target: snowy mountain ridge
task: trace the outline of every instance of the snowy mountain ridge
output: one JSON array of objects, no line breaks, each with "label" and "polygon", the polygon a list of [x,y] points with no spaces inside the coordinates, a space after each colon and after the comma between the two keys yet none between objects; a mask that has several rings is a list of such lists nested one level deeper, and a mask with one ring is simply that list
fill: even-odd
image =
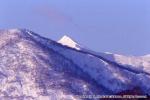
[{"label": "snowy mountain ridge", "polygon": [[28,100],[58,100],[65,99],[78,100],[82,99],[75,95],[102,95],[117,94],[124,91],[133,89],[138,87],[142,94],[150,94],[150,76],[149,59],[144,57],[129,57],[120,55],[104,53],[97,53],[93,51],[85,49],[68,37],[65,36],[64,38],[57,42],[40,36],[31,31],[24,29],[15,29],[11,30],[0,30],[0,59],[1,57],[0,66],[0,99],[5,100],[5,99],[12,100],[21,100],[19,99]]},{"label": "snowy mountain ridge", "polygon": [[[88,49],[88,50],[85,48],[80,47],[79,49],[79,46],[75,46],[77,47],[73,47],[74,48],[78,50],[81,50],[90,52],[95,54],[98,55],[104,56],[105,58],[111,61],[114,61],[120,64],[125,65],[130,65],[140,67],[144,66],[142,67],[146,68],[148,68],[144,70],[148,70],[150,69],[149,65],[150,67],[150,61],[149,63],[150,59],[150,55],[138,56],[126,56],[118,54],[109,53],[105,52],[107,53],[96,53],[96,52],[94,53],[94,51]],[[69,40],[74,41],[74,40],[67,36],[63,36],[60,40],[62,40],[57,42],[60,43],[69,47],[72,47],[72,46],[70,42],[66,42]],[[77,44],[75,45],[81,45],[75,42],[73,42]],[[68,38],[63,38],[66,37]]]}]

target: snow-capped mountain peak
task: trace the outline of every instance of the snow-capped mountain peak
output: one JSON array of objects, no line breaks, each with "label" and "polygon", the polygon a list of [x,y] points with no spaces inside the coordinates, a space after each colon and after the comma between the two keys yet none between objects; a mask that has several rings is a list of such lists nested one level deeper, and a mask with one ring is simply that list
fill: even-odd
[{"label": "snow-capped mountain peak", "polygon": [[[50,39],[45,38],[31,31],[24,29],[23,30],[17,29],[13,29],[11,30],[0,30],[0,92],[0,100],[18,100],[22,99],[27,100],[73,100],[87,100],[79,97],[75,95],[98,95],[121,94],[119,93],[129,94],[125,91],[131,90],[133,95],[138,93],[133,92],[137,90],[141,91],[139,94],[146,94],[150,95],[150,65],[149,58],[126,56],[116,54],[106,53],[98,53],[87,49],[82,47],[76,42],[66,35],[57,42]],[[94,98],[91,100],[98,100],[100,99]]]},{"label": "snow-capped mountain peak", "polygon": [[79,44],[73,40],[73,39],[66,35],[65,35],[57,42],[60,43],[63,45],[65,45],[69,47],[74,48],[78,50],[80,50],[81,49]]}]

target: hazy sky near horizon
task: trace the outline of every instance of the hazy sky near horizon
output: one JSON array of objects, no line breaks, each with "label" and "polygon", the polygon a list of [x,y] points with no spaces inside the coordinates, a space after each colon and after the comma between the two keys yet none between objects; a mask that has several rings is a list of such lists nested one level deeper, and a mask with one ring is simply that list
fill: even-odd
[{"label": "hazy sky near horizon", "polygon": [[60,38],[64,35],[68,35],[81,44],[95,51],[102,52],[109,52],[130,55],[141,55],[150,54],[150,44],[149,46],[150,40],[150,0],[0,0],[0,29],[20,28],[24,28],[29,29],[43,36],[50,38],[54,40],[58,40]]}]

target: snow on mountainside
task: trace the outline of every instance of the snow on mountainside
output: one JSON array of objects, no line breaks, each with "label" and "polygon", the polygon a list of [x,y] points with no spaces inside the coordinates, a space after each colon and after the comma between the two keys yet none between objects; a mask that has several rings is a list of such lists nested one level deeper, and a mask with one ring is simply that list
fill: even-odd
[{"label": "snow on mountainside", "polygon": [[77,96],[78,95],[104,95],[123,93],[121,92],[131,90],[135,88],[139,88],[142,94],[150,94],[150,78],[149,57],[132,57],[113,54],[103,53],[97,53],[93,51],[84,48],[75,42],[70,38],[66,36],[64,37],[58,42],[42,37],[28,30],[24,29],[13,29],[9,30],[0,30],[0,92],[0,100],[63,100],[86,100]]},{"label": "snow on mountainside", "polygon": [[[106,61],[105,63],[107,64],[106,62],[109,62],[110,65],[108,66],[113,65],[118,66],[118,67],[123,69],[127,71],[132,71],[130,72],[137,74],[135,75],[137,76],[133,76],[133,80],[130,80],[130,76],[127,77],[127,76],[127,75],[124,77],[122,77],[122,75],[118,75],[115,71],[114,74],[114,75],[123,80],[124,80],[129,78],[129,80],[133,82],[130,82],[134,84],[134,78],[137,77],[138,80],[138,77],[140,81],[146,80],[144,77],[142,80],[143,75],[148,75],[149,78],[150,73],[148,72],[150,72],[149,68],[150,70],[149,63],[150,65],[149,59],[144,59],[141,57],[125,56],[116,54],[106,53],[99,53],[89,50],[88,50],[85,48],[80,48],[84,53],[87,52],[92,55],[94,55],[94,58],[92,59],[96,59],[94,61],[98,60],[99,58],[104,61]],[[119,87],[119,86],[114,87],[116,86],[111,87],[113,85],[109,84],[106,84],[106,87],[109,87],[110,85],[111,90],[114,90],[115,93]],[[89,61],[87,61],[86,65],[90,65],[92,63]],[[146,84],[149,82],[147,81],[145,82],[144,84]],[[106,75],[106,76],[109,75],[109,71]],[[140,82],[138,82],[134,85],[137,86],[139,86],[136,84]],[[123,91],[120,89],[118,89],[118,91]],[[101,63],[99,66],[102,65]],[[64,44],[63,41],[62,44]],[[123,88],[121,89],[126,89],[124,88]],[[66,42],[65,44],[67,45]],[[68,45],[69,47],[69,44]],[[95,63],[96,65],[96,62]],[[102,81],[101,82],[102,84]],[[116,82],[117,84],[117,81]],[[143,84],[142,82],[141,83]],[[104,84],[105,86],[105,83]],[[126,76],[127,78],[126,77],[125,79]]]},{"label": "snow on mountainside", "polygon": [[57,42],[60,43],[63,45],[70,46],[68,47],[74,48],[78,50],[82,49],[81,48],[80,45],[73,40],[69,37],[65,35],[66,36],[64,36]]},{"label": "snow on mountainside", "polygon": [[[96,55],[102,56],[110,61],[115,62],[116,62],[121,65],[125,65],[125,66],[135,70],[144,71],[148,73],[150,72],[150,55],[140,56],[139,57],[135,56],[126,56],[117,54],[107,53],[108,52],[104,53],[98,53],[93,51],[86,48],[82,48],[81,45],[76,43],[76,45],[80,45],[80,49],[79,47],[74,47],[75,49],[78,48],[80,50],[82,50],[86,52],[89,52]],[[66,43],[67,39],[63,38],[60,39],[64,41],[59,41],[59,43],[64,44],[67,46],[72,47],[70,43],[71,42],[67,42]],[[68,40],[73,40],[72,41],[74,40],[68,37],[70,39]]]}]

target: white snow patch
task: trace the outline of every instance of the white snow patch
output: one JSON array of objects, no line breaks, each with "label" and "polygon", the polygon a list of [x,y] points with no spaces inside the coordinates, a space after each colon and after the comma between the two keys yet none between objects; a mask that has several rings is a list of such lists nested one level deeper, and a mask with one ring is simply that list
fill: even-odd
[{"label": "white snow patch", "polygon": [[74,40],[69,37],[65,35],[57,42],[60,43],[63,45],[65,45],[69,47],[74,48],[78,50],[80,50],[81,49],[79,44],[74,41]]}]

